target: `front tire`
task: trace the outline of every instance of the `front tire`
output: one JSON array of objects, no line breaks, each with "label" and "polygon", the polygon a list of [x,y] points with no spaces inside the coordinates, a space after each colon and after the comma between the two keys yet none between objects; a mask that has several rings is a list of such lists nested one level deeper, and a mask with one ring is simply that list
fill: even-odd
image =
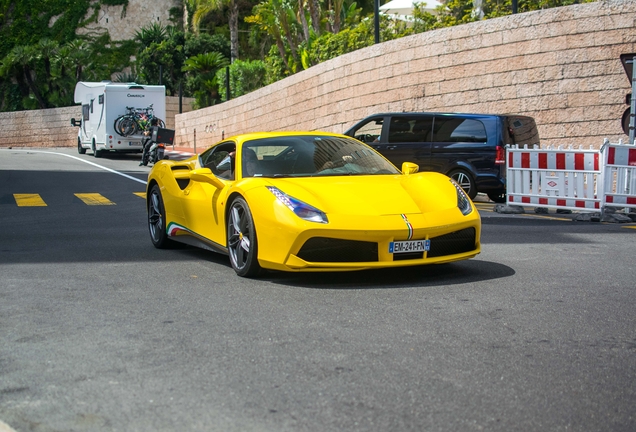
[{"label": "front tire", "polygon": [[476,197],[477,193],[477,190],[475,182],[472,176],[467,172],[463,170],[460,169],[449,172],[448,176],[457,182],[463,189],[472,201]]},{"label": "front tire", "polygon": [[78,140],[78,153],[80,154],[84,154],[86,153],[86,149],[82,147],[81,139],[79,137]]},{"label": "front tire", "polygon": [[232,202],[229,211],[227,221],[227,245],[232,267],[239,276],[248,278],[256,276],[259,272],[261,268],[258,262],[257,255],[257,238],[252,216],[247,203],[243,198],[239,197]]},{"label": "front tire", "polygon": [[168,236],[166,230],[166,214],[164,205],[159,186],[155,184],[151,189],[147,202],[148,218],[148,224],[151,240],[154,246],[159,249],[166,249],[172,247],[174,243]]}]

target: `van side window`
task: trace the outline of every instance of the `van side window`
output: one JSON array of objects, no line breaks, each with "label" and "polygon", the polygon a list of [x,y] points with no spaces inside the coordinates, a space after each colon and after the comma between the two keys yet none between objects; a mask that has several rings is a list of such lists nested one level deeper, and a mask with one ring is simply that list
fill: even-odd
[{"label": "van side window", "polygon": [[433,118],[432,116],[413,117],[403,116],[395,116],[391,118],[388,140],[389,143],[424,142],[431,142]]},{"label": "van side window", "polygon": [[86,104],[85,104],[83,105],[82,106],[82,116],[84,121],[85,121],[89,120],[90,116],[90,105]]},{"label": "van side window", "polygon": [[436,117],[434,128],[434,142],[459,142],[482,143],[488,142],[485,128],[482,122],[474,119],[465,119],[454,117]]}]

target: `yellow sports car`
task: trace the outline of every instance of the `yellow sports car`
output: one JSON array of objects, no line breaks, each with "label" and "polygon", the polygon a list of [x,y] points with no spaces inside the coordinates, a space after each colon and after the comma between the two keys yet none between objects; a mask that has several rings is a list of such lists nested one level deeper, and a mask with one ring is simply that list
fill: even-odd
[{"label": "yellow sports car", "polygon": [[223,140],[201,154],[182,161],[163,160],[155,164],[149,175],[147,186],[148,225],[152,242],[156,248],[167,248],[177,241],[229,255],[232,267],[239,276],[254,277],[263,269],[287,271],[339,271],[442,263],[472,258],[480,252],[481,221],[478,213],[462,188],[445,175],[431,172],[417,173],[417,164],[404,163],[401,172],[371,147],[347,136],[322,132],[276,132],[246,134]]}]

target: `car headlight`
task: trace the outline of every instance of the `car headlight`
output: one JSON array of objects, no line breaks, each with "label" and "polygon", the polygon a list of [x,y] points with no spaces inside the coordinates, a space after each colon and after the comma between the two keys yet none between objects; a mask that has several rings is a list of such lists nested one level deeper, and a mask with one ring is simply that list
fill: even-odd
[{"label": "car headlight", "polygon": [[457,197],[457,205],[463,215],[469,215],[472,211],[472,207],[470,198],[466,194],[462,187],[454,180],[450,179],[456,189]]},{"label": "car headlight", "polygon": [[325,213],[312,206],[290,196],[281,191],[277,188],[272,186],[266,186],[273,193],[276,198],[299,217],[304,220],[319,223],[328,223],[328,219]]}]

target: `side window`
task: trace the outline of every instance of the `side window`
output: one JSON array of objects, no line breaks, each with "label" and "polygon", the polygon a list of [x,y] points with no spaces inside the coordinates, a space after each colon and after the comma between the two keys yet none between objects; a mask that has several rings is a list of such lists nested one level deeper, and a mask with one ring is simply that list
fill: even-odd
[{"label": "side window", "polygon": [[430,142],[432,134],[433,117],[423,116],[410,117],[406,116],[396,116],[391,119],[390,124],[388,142],[393,143],[420,142]]},{"label": "side window", "polygon": [[483,143],[487,142],[487,137],[485,128],[482,122],[474,119],[464,119],[456,117],[436,117],[434,128],[434,142],[460,142]]},{"label": "side window", "polygon": [[382,118],[377,119],[373,119],[366,123],[356,130],[354,134],[354,138],[366,143],[379,142],[381,134],[383,122]]},{"label": "side window", "polygon": [[233,180],[235,172],[235,144],[232,142],[228,143],[223,143],[213,147],[200,156],[200,163],[202,167],[211,169],[210,170],[218,177],[228,180]]},{"label": "side window", "polygon": [[83,105],[82,106],[82,116],[84,121],[85,121],[89,120],[90,116],[90,105],[86,104],[85,104]]}]

